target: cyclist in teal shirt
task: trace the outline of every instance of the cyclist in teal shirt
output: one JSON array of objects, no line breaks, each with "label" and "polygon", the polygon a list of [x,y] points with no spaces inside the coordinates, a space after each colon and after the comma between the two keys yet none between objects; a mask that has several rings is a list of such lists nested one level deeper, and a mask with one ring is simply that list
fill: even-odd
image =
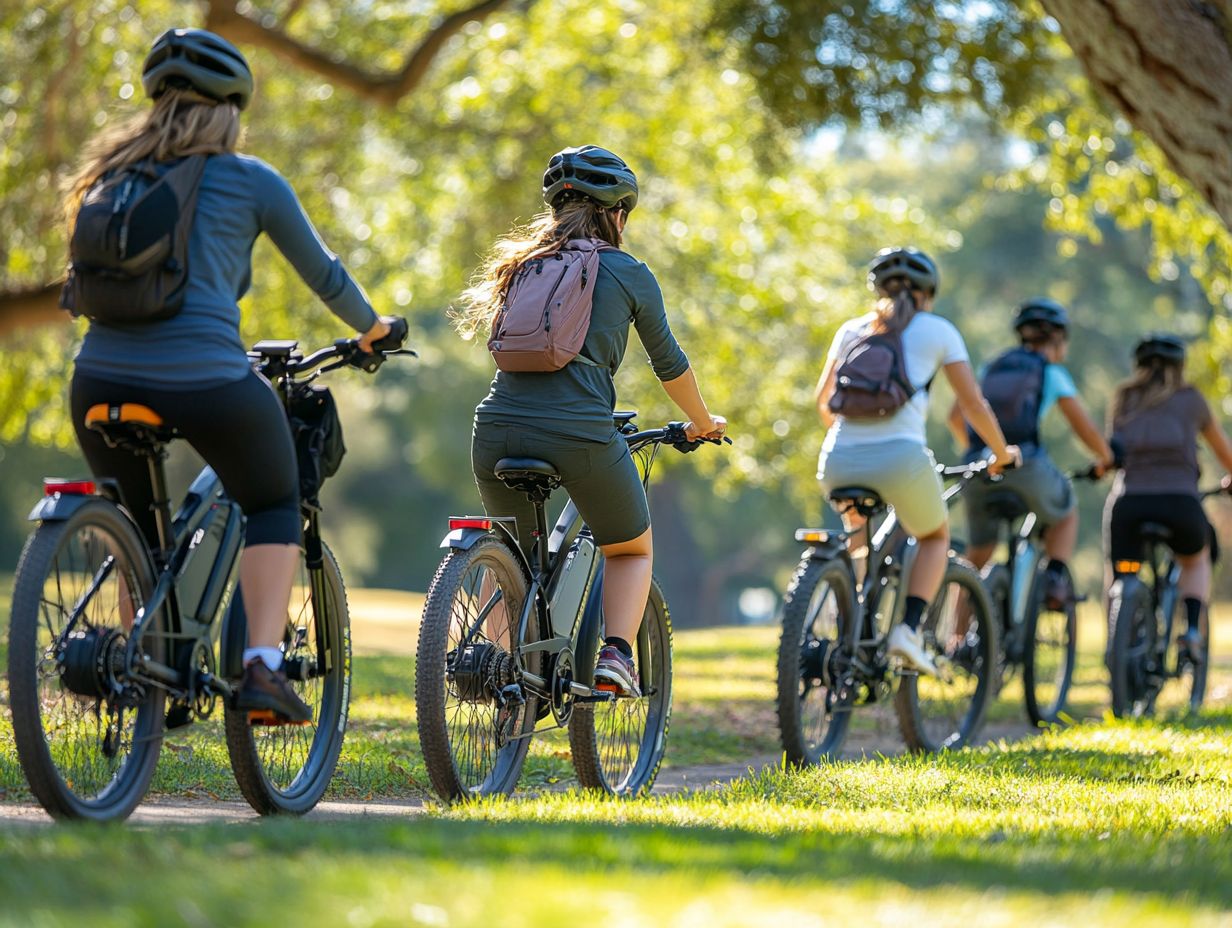
[{"label": "cyclist in teal shirt", "polygon": [[[978,567],[983,567],[991,557],[998,541],[999,521],[988,511],[988,494],[1012,489],[1045,526],[1044,543],[1048,560],[1044,592],[1047,608],[1061,608],[1072,595],[1067,566],[1077,542],[1078,518],[1071,481],[1054,464],[1040,440],[1040,424],[1054,406],[1060,410],[1076,437],[1096,456],[1098,473],[1113,466],[1112,450],[1080,400],[1072,377],[1064,366],[1069,344],[1069,318],[1064,306],[1048,298],[1034,298],[1018,306],[1013,322],[1021,344],[1001,354],[986,367],[981,377],[982,386],[1008,441],[1022,447],[1023,466],[1007,473],[999,484],[979,481],[965,495],[969,532],[968,558]],[[968,447],[971,459],[987,453],[978,439],[965,426],[956,406],[949,415],[949,425],[960,447]]]}]

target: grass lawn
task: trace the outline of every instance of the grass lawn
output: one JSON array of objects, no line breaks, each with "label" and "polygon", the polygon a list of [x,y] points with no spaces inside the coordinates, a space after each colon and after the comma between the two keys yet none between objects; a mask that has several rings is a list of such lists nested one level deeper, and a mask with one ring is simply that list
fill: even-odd
[{"label": "grass lawn", "polygon": [[[574,925],[580,922],[664,926],[896,924],[929,925],[1152,925],[1232,923],[1232,710],[1226,708],[1232,665],[1220,643],[1232,641],[1232,609],[1217,612],[1211,709],[1192,719],[1166,709],[1156,723],[1103,722],[1102,623],[1094,608],[1083,614],[1083,659],[1074,703],[1081,725],[940,757],[873,757],[801,772],[772,771],[703,793],[613,803],[561,790],[572,782],[566,741],[558,735],[537,741],[519,799],[452,809],[432,805],[419,817],[161,827],[0,827],[0,925],[239,925],[291,920],[297,925]],[[351,595],[357,656],[350,732],[333,795],[343,797],[425,795],[426,780],[414,733],[413,687],[416,597],[361,590]],[[778,752],[773,706],[774,628],[681,632],[676,639],[676,694],[667,764],[737,762]],[[168,740],[154,789],[164,795],[235,796],[217,723]],[[0,787],[10,799],[25,797],[5,718],[0,721]],[[1022,718],[1018,691],[1011,685],[995,707],[989,728],[1008,727]]]}]

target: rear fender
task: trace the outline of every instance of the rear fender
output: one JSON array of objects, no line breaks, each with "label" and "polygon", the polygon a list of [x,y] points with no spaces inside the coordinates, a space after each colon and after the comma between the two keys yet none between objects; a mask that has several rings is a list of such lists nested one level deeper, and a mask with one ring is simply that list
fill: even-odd
[{"label": "rear fender", "polygon": [[37,522],[48,522],[65,521],[83,506],[100,497],[117,504],[121,502],[117,483],[111,479],[104,478],[93,480],[99,491],[95,494],[73,493],[56,493],[41,498],[28,515],[27,520]]},{"label": "rear fender", "polygon": [[532,577],[532,572],[516,536],[515,520],[513,518],[493,517],[491,530],[473,527],[455,529],[449,532],[442,540],[439,547],[443,549],[468,550],[484,538],[494,533],[500,533],[514,552],[528,577]]},{"label": "rear fender", "polygon": [[844,533],[824,530],[801,528],[794,533],[796,541],[807,544],[803,557],[815,560],[826,560],[838,557],[848,558],[847,538]]}]

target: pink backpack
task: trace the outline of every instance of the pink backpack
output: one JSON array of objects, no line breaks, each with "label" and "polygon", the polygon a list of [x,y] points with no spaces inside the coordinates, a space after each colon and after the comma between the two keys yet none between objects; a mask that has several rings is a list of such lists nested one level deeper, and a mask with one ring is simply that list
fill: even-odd
[{"label": "pink backpack", "polygon": [[509,287],[503,307],[494,320],[488,347],[500,370],[510,372],[548,372],[560,370],[574,360],[595,366],[594,362],[579,354],[588,331],[592,313],[594,289],[599,267],[599,254],[613,247],[595,239],[575,239],[566,243],[559,252],[531,259],[520,268]]}]

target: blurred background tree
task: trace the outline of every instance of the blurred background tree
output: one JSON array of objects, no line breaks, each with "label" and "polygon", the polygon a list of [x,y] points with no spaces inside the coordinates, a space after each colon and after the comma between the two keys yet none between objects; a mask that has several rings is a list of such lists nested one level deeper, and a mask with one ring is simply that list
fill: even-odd
[{"label": "blurred background tree", "polygon": [[[538,210],[538,178],[548,155],[566,145],[597,141],[627,156],[645,185],[630,226],[628,247],[660,275],[672,319],[713,407],[733,420],[731,450],[667,461],[652,492],[662,572],[682,625],[736,619],[743,590],[777,590],[792,562],[791,529],[822,516],[812,473],[821,438],[811,394],[833,328],[868,303],[861,265],[883,243],[911,241],[938,254],[944,275],[940,310],[962,326],[978,358],[1005,345],[1009,310],[1024,296],[1045,292],[1074,306],[1075,374],[1096,411],[1121,375],[1134,333],[1161,326],[1210,337],[1198,366],[1222,398],[1230,387],[1216,362],[1232,345],[1226,321],[1229,241],[1210,186],[1181,176],[1144,133],[1151,126],[1102,102],[1062,37],[1061,27],[1033,2],[926,3],[705,0],[343,4],[324,2],[63,2],[0,10],[0,289],[0,470],[0,564],[14,564],[35,480],[43,472],[80,470],[62,403],[71,353],[84,328],[54,309],[55,280],[65,263],[59,189],[85,137],[119,115],[143,105],[140,64],[152,37],[171,25],[208,25],[235,39],[252,59],[258,82],[243,148],[287,173],[322,232],[383,310],[409,316],[421,361],[382,369],[380,379],[338,378],[351,456],[327,492],[329,530],[355,581],[422,590],[430,576],[444,515],[478,506],[468,474],[469,425],[492,369],[485,351],[452,335],[445,312],[493,237]],[[245,302],[245,338],[297,336],[308,344],[344,334],[272,248],[262,242],[254,255],[254,288]],[[622,400],[650,423],[673,414],[634,343],[619,382]],[[1084,497],[1088,578],[1096,573],[1098,492]],[[745,611],[764,612],[765,594],[744,597]],[[180,478],[192,472],[192,457],[181,450]]]}]

